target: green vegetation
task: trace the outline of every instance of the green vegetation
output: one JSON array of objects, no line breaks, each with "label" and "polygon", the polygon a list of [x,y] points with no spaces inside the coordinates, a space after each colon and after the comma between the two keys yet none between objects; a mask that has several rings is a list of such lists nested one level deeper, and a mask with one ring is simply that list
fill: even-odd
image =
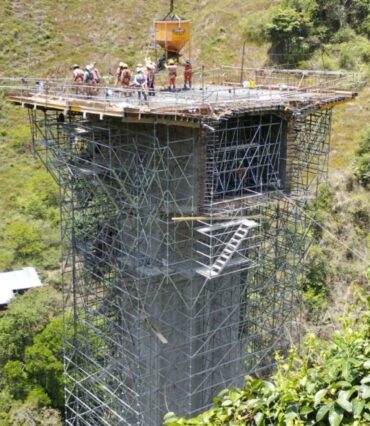
[{"label": "green vegetation", "polygon": [[0,424],[5,426],[24,425],[29,425],[29,419],[34,419],[39,425],[62,425],[58,409],[63,407],[62,318],[60,317],[62,309],[62,302],[60,293],[49,286],[30,290],[22,296],[18,295],[9,305],[7,310],[2,312],[0,318]]},{"label": "green vegetation", "polygon": [[269,425],[282,426],[326,425],[335,426],[345,425],[364,426],[370,424],[370,300],[362,296],[361,301],[357,302],[347,316],[341,318],[341,327],[329,339],[319,339],[311,333],[305,340],[300,355],[293,347],[287,360],[278,357],[278,366],[270,381],[246,377],[243,389],[226,389],[214,398],[214,404],[211,409],[192,419],[181,418],[172,413],[166,414],[164,425],[170,426],[211,425],[209,426],[226,425],[241,426],[246,425],[265,426]]},{"label": "green vegetation", "polygon": [[312,65],[327,69],[342,69],[351,70],[356,67],[369,72],[368,66],[370,54],[370,0],[331,0],[327,1],[317,0],[281,0],[276,7],[263,14],[262,23],[254,25],[256,18],[261,18],[260,12],[248,18],[245,23],[245,35],[249,40],[260,43],[266,42],[270,43],[269,55],[273,63],[282,64],[286,66],[301,66],[306,67]]},{"label": "green vegetation", "polygon": [[370,127],[368,126],[364,131],[361,137],[359,142],[359,146],[356,152],[356,160],[354,172],[355,175],[360,184],[366,188],[370,183]]}]

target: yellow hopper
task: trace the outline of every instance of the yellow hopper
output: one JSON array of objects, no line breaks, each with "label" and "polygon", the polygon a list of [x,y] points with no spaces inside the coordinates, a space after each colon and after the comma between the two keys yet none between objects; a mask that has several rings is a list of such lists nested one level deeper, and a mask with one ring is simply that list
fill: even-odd
[{"label": "yellow hopper", "polygon": [[175,19],[166,19],[162,20],[158,20],[154,21],[155,31],[155,39],[158,44],[167,52],[179,53],[186,44],[190,39],[190,31],[191,25],[189,20]]}]

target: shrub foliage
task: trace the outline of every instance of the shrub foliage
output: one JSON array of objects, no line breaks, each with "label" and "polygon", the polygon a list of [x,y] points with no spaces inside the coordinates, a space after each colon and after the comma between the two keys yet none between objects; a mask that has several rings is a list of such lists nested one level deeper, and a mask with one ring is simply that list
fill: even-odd
[{"label": "shrub foliage", "polygon": [[[355,318],[351,313],[341,320],[341,329],[335,332],[329,340],[321,340],[309,334],[304,343],[302,354],[298,354],[297,349],[292,349],[287,360],[279,359],[277,369],[270,382],[246,376],[243,389],[226,389],[215,398],[213,407],[197,417],[190,419],[179,417],[172,413],[166,414],[164,424],[168,426],[215,425],[241,426],[246,425],[264,426],[271,425],[283,426],[324,425],[337,426],[344,425],[361,426],[370,425],[370,297],[367,301],[367,310]],[[353,311],[360,308],[356,306]]]}]

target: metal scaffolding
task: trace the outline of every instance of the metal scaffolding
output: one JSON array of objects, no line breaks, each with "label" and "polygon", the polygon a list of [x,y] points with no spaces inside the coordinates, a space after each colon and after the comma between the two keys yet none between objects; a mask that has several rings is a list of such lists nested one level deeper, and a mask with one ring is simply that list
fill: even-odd
[{"label": "metal scaffolding", "polygon": [[286,349],[296,332],[297,309],[299,305],[299,278],[310,241],[310,221],[304,213],[305,202],[316,193],[318,184],[325,176],[328,159],[331,109],[302,111],[298,114],[285,113],[279,109],[231,112],[219,118],[200,119],[193,123],[171,121],[158,123],[124,122],[118,118],[88,116],[71,112],[66,114],[46,108],[42,111],[30,110],[34,149],[60,185],[61,194],[62,230],[64,256],[63,262],[66,314],[72,316],[74,329],[66,331],[65,353],[66,387],[66,423],[70,425],[160,425],[166,410],[192,416],[209,406],[217,392],[228,386],[242,385],[244,374],[268,372],[274,364],[273,352]]}]

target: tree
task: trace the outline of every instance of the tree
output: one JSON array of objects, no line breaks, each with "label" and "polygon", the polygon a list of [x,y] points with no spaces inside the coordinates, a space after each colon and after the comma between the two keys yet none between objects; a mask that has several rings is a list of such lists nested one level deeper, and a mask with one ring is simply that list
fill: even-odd
[{"label": "tree", "polygon": [[1,370],[9,360],[14,360],[24,361],[25,347],[32,344],[34,336],[41,331],[52,318],[62,312],[62,298],[61,294],[51,287],[41,287],[39,288],[31,289],[23,295],[18,296],[10,302],[8,309],[0,318],[0,379],[1,377]]},{"label": "tree", "polygon": [[63,347],[62,343],[63,335],[63,321],[62,317],[56,317],[48,324],[42,332],[35,336],[33,345],[26,348],[25,361],[25,369],[31,382],[36,384],[45,391],[50,398],[53,407],[58,408],[62,408],[64,404],[63,383]]},{"label": "tree", "polygon": [[272,18],[272,22],[267,25],[267,34],[268,38],[271,43],[270,54],[275,62],[281,63],[294,64],[306,58],[309,51],[308,46],[304,39],[308,36],[308,24],[303,14],[292,8],[288,8],[284,9],[277,9]]},{"label": "tree", "polygon": [[355,164],[354,173],[358,181],[362,185],[366,188],[370,183],[370,126],[365,129],[360,138],[359,142],[359,146],[356,152],[356,156],[357,158]]},{"label": "tree", "polygon": [[214,398],[214,404],[212,408],[192,419],[179,418],[173,413],[166,414],[164,424],[168,426],[182,426],[199,425],[220,426],[224,425],[245,426],[289,426],[322,425],[339,426],[344,425],[361,426],[370,425],[370,362],[369,358],[370,348],[370,299],[361,295],[361,300],[341,321],[342,328],[333,334],[330,339],[321,340],[313,335],[308,335],[303,346],[303,352],[300,356],[293,348],[287,360],[279,359],[277,370],[269,381],[247,377],[243,389],[226,389]]}]

